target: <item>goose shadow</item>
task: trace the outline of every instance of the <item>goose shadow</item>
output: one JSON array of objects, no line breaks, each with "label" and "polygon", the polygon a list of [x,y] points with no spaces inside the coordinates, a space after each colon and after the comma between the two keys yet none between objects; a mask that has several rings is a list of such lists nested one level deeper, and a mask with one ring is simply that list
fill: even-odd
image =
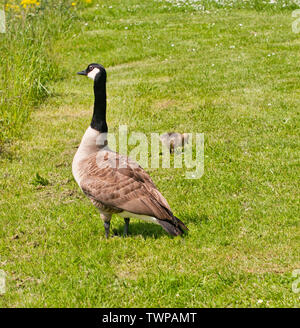
[{"label": "goose shadow", "polygon": [[[142,236],[146,239],[147,238],[151,238],[156,239],[167,235],[172,238],[174,237],[168,234],[168,233],[164,231],[162,227],[158,225],[145,222],[138,222],[131,220],[130,222],[128,235],[126,237]],[[113,229],[112,232],[114,236],[118,236],[123,237],[124,233],[124,225],[120,224],[118,227]]]},{"label": "goose shadow", "polygon": [[[128,237],[141,236],[145,239],[149,238],[156,239],[160,238],[164,236],[169,236],[170,238],[174,238],[174,236],[170,235],[159,225],[149,223],[141,221],[135,221],[134,219],[130,221],[128,236],[124,236],[124,223],[119,225],[115,228],[112,229],[112,236],[124,237]],[[189,223],[193,223],[198,226],[205,225],[210,223],[212,219],[210,216],[205,213],[199,214],[190,214],[180,215],[185,219],[184,221],[188,227]],[[184,233],[181,237],[185,237],[191,232],[189,231]]]}]

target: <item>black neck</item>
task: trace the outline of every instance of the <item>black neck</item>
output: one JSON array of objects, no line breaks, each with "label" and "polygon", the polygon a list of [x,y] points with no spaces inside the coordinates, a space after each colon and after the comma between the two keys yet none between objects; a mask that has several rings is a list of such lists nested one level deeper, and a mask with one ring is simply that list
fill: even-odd
[{"label": "black neck", "polygon": [[95,79],[94,84],[94,93],[95,97],[94,106],[94,110],[91,125],[92,128],[98,131],[103,133],[107,133],[108,131],[106,120],[106,81]]}]

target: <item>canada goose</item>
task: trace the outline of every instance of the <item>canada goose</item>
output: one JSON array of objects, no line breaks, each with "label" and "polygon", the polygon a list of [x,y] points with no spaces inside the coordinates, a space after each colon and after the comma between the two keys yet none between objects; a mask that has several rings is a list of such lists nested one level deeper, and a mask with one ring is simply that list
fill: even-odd
[{"label": "canada goose", "polygon": [[165,133],[160,136],[160,139],[163,144],[168,148],[170,149],[170,153],[174,153],[174,150],[178,147],[182,147],[187,143],[188,143],[189,138],[189,134],[185,133],[182,134],[174,132],[168,132],[170,133]]},{"label": "canada goose", "polygon": [[181,235],[187,228],[184,223],[174,216],[168,203],[158,190],[148,174],[135,162],[130,159],[125,155],[121,155],[109,149],[106,138],[108,130],[106,120],[106,70],[102,65],[96,64],[90,64],[86,69],[77,74],[84,75],[94,80],[94,109],[91,123],[84,135],[73,160],[72,167],[73,176],[82,190],[92,202],[100,210],[100,215],[104,223],[106,239],[108,238],[112,214],[117,214],[125,219],[124,235],[128,235],[129,222],[130,218],[137,218],[161,225],[164,230],[173,236]]}]

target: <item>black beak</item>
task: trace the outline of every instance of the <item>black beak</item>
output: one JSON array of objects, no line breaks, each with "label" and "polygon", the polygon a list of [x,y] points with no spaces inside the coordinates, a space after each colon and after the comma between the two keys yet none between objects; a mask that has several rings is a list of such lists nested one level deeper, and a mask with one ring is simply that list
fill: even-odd
[{"label": "black beak", "polygon": [[79,75],[85,75],[86,76],[87,75],[86,70],[84,70],[76,73]]}]

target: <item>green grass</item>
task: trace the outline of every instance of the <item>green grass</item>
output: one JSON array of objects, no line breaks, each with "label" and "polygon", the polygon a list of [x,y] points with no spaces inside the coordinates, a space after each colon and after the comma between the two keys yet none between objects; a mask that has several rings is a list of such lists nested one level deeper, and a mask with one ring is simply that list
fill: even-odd
[{"label": "green grass", "polygon": [[[292,33],[291,9],[255,7],[235,9],[211,7],[208,13],[188,7],[178,8],[164,1],[128,1],[100,1],[87,8],[76,10],[77,16],[65,36],[53,39],[51,44],[59,72],[64,78],[48,80],[47,86],[53,92],[32,114],[29,123],[22,129],[22,138],[15,140],[0,156],[0,268],[7,273],[7,292],[0,297],[0,306],[5,307],[298,307],[300,295],[292,292],[292,270],[300,268],[299,253],[299,200],[298,196],[299,142],[299,35]],[[158,226],[132,220],[129,237],[116,236],[106,241],[103,226],[97,211],[79,189],[72,177],[71,168],[72,159],[83,134],[90,122],[93,97],[91,81],[75,75],[77,71],[84,69],[91,62],[101,62],[108,70],[108,124],[110,132],[117,132],[120,124],[127,124],[130,132],[139,131],[146,133],[176,130],[182,132],[203,132],[205,136],[205,172],[200,180],[186,180],[184,169],[148,169],[155,183],[169,202],[175,214],[186,223],[191,232],[183,238],[171,238]],[[115,216],[111,227],[121,235],[124,220]]]},{"label": "green grass", "polygon": [[[6,33],[0,34],[0,141],[0,149],[5,147],[12,140],[21,136],[25,125],[29,118],[33,108],[37,107],[45,98],[51,94],[51,90],[48,87],[48,82],[61,78],[62,74],[58,68],[57,52],[53,51],[52,47],[54,42],[64,37],[69,31],[71,24],[76,18],[76,12],[73,11],[61,1],[44,1],[37,7],[35,6],[25,9],[20,5],[21,1],[8,2],[8,7],[4,6],[0,0],[0,9],[5,8],[6,24]],[[18,7],[10,7],[13,5]]]}]

